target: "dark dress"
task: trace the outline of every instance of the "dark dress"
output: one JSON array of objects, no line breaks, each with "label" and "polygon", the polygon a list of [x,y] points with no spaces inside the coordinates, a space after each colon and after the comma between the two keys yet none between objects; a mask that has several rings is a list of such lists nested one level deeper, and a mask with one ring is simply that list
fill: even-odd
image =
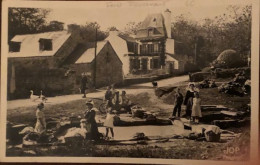
[{"label": "dark dress", "polygon": [[89,110],[85,113],[85,117],[87,125],[89,125],[90,129],[91,130],[87,130],[90,132],[87,132],[87,138],[92,139],[97,139],[99,135],[97,124],[95,120],[95,117],[96,113],[94,109],[92,108],[93,109]]},{"label": "dark dress", "polygon": [[84,94],[85,94],[85,90],[87,89],[87,77],[85,76],[83,76],[81,80],[81,93]]},{"label": "dark dress", "polygon": [[186,115],[184,116],[191,117],[192,106],[192,102],[194,97],[194,92],[193,92],[189,90],[186,92],[184,103],[185,106],[186,104]]},{"label": "dark dress", "polygon": [[175,105],[174,103],[175,106],[174,107],[172,116],[176,116],[176,112],[178,111],[178,117],[180,117],[181,110],[181,106],[183,102],[183,95],[180,93],[176,93],[175,96]]},{"label": "dark dress", "polygon": [[112,95],[112,91],[106,91],[105,96],[105,100],[108,101],[107,106],[107,108],[112,107],[113,103],[112,105],[112,97],[113,99]]}]

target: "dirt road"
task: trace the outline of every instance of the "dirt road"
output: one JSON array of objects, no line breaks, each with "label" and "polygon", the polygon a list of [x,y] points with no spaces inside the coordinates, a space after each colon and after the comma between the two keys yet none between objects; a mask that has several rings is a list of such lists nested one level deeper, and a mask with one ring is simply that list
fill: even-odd
[{"label": "dirt road", "polygon": [[[68,102],[70,101],[83,99],[81,94],[76,94],[72,95],[66,95],[53,97],[49,97],[46,104],[58,104]],[[149,83],[145,83],[132,85],[128,87],[125,87],[118,90],[124,90],[129,94],[136,94],[149,90],[153,90],[152,85],[149,81]],[[34,101],[36,102],[33,102],[29,99],[18,99],[20,100],[15,100],[7,101],[7,109],[14,109],[20,107],[27,107],[36,105],[40,102]],[[158,85],[161,86],[163,86],[174,85],[181,82],[188,81],[188,75],[183,75],[185,76],[181,76],[169,78],[161,80],[158,81]],[[92,98],[99,98],[103,97],[105,90],[101,90],[101,89],[96,92],[90,93],[87,94],[87,97]]]}]

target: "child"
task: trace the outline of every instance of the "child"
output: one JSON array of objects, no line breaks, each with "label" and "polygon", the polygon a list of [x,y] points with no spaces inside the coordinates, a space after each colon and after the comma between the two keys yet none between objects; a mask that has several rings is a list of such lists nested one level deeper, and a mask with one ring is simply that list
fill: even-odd
[{"label": "child", "polygon": [[199,117],[202,117],[201,110],[201,100],[199,96],[199,93],[197,92],[195,92],[194,95],[192,108],[192,112],[191,116],[192,116],[194,122],[197,124],[199,123]]},{"label": "child", "polygon": [[114,134],[113,130],[114,124],[114,114],[112,112],[112,108],[110,107],[108,108],[107,109],[107,115],[105,120],[104,125],[106,128],[106,137],[108,137],[109,129],[110,131],[112,136],[112,140],[114,138]]},{"label": "child", "polygon": [[46,125],[45,116],[43,112],[44,106],[44,104],[43,103],[39,103],[37,107],[36,114],[37,121],[35,126],[35,130],[34,128],[35,132],[36,132],[40,134],[43,134],[46,130]]}]

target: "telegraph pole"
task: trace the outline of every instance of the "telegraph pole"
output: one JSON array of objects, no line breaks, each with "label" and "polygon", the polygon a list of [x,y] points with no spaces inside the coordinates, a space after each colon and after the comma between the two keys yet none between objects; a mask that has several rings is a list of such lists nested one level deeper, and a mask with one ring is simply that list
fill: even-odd
[{"label": "telegraph pole", "polygon": [[96,90],[96,57],[97,43],[97,29],[96,27],[95,36],[95,52],[94,56],[95,54],[94,60],[94,64],[93,77],[94,81],[93,79],[94,87]]},{"label": "telegraph pole", "polygon": [[194,60],[195,64],[197,64],[197,40],[195,43],[195,53],[194,51],[195,55],[195,59]]}]

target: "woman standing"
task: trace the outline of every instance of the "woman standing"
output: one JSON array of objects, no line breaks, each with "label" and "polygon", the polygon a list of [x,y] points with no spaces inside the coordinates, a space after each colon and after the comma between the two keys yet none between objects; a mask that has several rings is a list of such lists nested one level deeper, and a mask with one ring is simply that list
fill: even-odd
[{"label": "woman standing", "polygon": [[86,94],[87,84],[88,79],[87,81],[87,77],[86,73],[82,73],[81,77],[82,75],[81,82],[81,93],[83,94],[82,98],[86,98]]},{"label": "woman standing", "polygon": [[35,132],[36,132],[40,134],[43,134],[46,130],[46,122],[44,112],[43,114],[44,105],[43,103],[39,103],[37,107],[36,114],[37,121],[35,126],[35,130],[34,128]]},{"label": "woman standing", "polygon": [[108,85],[104,98],[105,103],[106,101],[106,109],[109,108],[111,108],[113,104],[112,103],[112,98],[113,100],[112,95],[111,87],[109,86]]},{"label": "woman standing", "polygon": [[95,113],[96,109],[95,107],[94,109],[94,102],[91,100],[90,100],[86,102],[86,105],[87,109],[84,116],[85,116],[86,122],[85,126],[86,126],[87,133],[87,137],[90,139],[94,140],[99,138],[99,134],[97,124],[95,119],[96,111]]},{"label": "woman standing", "polygon": [[119,106],[120,100],[119,91],[116,91],[114,96],[112,100],[112,104],[113,104],[112,110],[116,110],[118,112],[120,109],[120,104]]},{"label": "woman standing", "polygon": [[199,96],[199,93],[197,92],[194,93],[195,97],[193,99],[192,113],[191,115],[192,117],[194,122],[198,124],[199,122],[199,117],[202,117],[201,110],[201,100]]},{"label": "woman standing", "polygon": [[186,93],[184,103],[185,106],[186,104],[186,112],[185,116],[189,118],[189,119],[191,118],[191,114],[193,101],[195,89],[194,90],[195,86],[194,84],[189,84],[189,86]]}]

